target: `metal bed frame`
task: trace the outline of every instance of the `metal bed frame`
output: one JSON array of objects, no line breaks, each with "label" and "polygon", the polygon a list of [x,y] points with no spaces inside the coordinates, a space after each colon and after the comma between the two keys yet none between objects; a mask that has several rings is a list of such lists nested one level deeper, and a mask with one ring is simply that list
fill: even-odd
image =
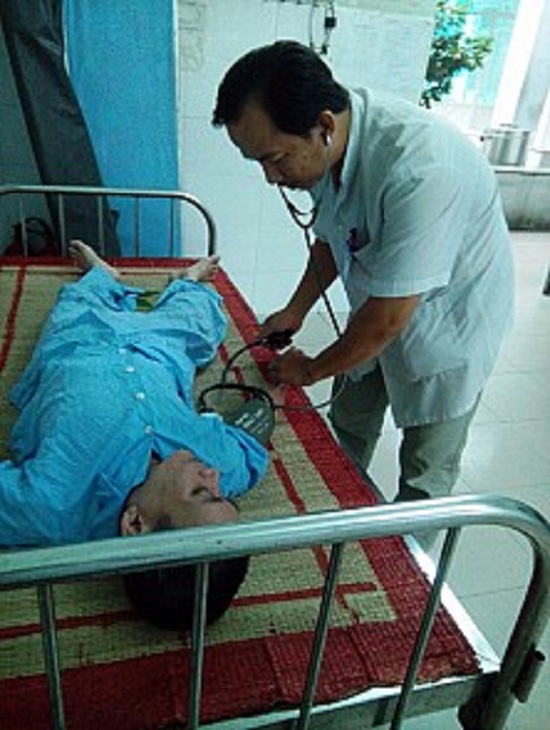
[{"label": "metal bed frame", "polygon": [[217,244],[217,234],[214,218],[198,198],[186,192],[170,190],[151,190],[119,188],[106,188],[75,186],[8,185],[0,187],[0,199],[16,198],[17,220],[21,223],[23,251],[24,255],[28,255],[28,236],[26,218],[37,213],[28,208],[28,201],[44,196],[56,197],[57,205],[57,223],[62,253],[66,254],[68,242],[66,232],[65,196],[83,196],[96,198],[97,241],[91,242],[97,245],[100,253],[105,254],[105,219],[108,213],[107,198],[111,197],[132,199],[134,203],[133,208],[133,222],[132,255],[137,257],[141,256],[141,227],[140,222],[143,202],[149,200],[170,200],[168,239],[166,243],[167,257],[173,257],[179,254],[175,251],[177,210],[177,205],[185,203],[196,209],[202,217],[206,226],[208,255],[215,253]]},{"label": "metal bed frame", "polygon": [[[209,728],[213,730],[269,727],[302,730],[315,725],[314,719],[326,713],[338,713],[342,718],[358,712],[365,728],[390,721],[392,730],[402,728],[408,707],[412,704],[415,679],[429,635],[461,529],[474,525],[496,525],[516,530],[529,538],[533,553],[533,571],[520,613],[499,668],[474,683],[464,682],[454,695],[460,705],[459,716],[463,727],[469,730],[498,730],[502,728],[515,700],[526,701],[544,659],[537,646],[548,619],[550,608],[550,525],[533,509],[513,499],[494,497],[450,497],[405,505],[389,505],[207,527],[153,534],[145,541],[127,541],[116,538],[88,543],[84,561],[80,544],[9,552],[3,555],[0,588],[7,589],[36,586],[43,634],[43,648],[55,730],[64,730],[65,722],[60,664],[58,653],[53,585],[61,582],[122,573],[145,568],[164,567],[180,564],[197,564],[195,610],[191,641],[188,729]],[[224,558],[297,549],[321,544],[330,546],[330,561],[323,589],[302,697],[299,708],[256,717],[201,725],[200,720],[201,684],[206,624],[206,598],[209,562]],[[334,705],[315,706],[314,700],[340,564],[346,544],[359,540],[435,529],[447,531],[426,609],[400,692],[368,693]]]},{"label": "metal bed frame", "polygon": [[[56,625],[54,584],[177,564],[197,564],[194,623],[191,638],[188,729],[243,730],[262,727],[301,730],[320,725],[325,717],[338,716],[349,728],[353,718],[361,717],[361,727],[373,727],[390,721],[392,730],[401,729],[406,716],[458,705],[460,722],[466,730],[498,730],[503,727],[515,700],[526,702],[544,658],[537,646],[550,615],[550,525],[538,512],[518,501],[501,497],[456,497],[313,514],[152,534],[147,541],[128,541],[115,538],[87,544],[85,561],[79,544],[4,552],[0,574],[0,590],[36,586],[53,723],[56,730],[66,728]],[[285,551],[320,545],[330,545],[330,560],[320,602],[307,674],[299,708],[201,725],[200,716],[209,563],[221,558]],[[405,535],[445,529],[446,533],[438,564],[433,568],[432,587],[402,688],[372,689],[345,700],[324,705],[315,704],[316,689],[343,552],[349,542],[391,535]],[[501,662],[458,605],[445,583],[462,528],[481,524],[508,528],[523,534],[532,546],[533,568],[522,606]],[[439,603],[446,606],[484,657],[481,675],[415,686],[415,680]],[[162,197],[191,204],[199,210],[206,224],[208,253],[214,252],[216,231],[212,217],[196,197],[181,192],[39,186],[0,187],[0,195],[73,194],[104,196],[129,196],[137,199]],[[427,558],[412,540],[411,550],[421,563]],[[139,208],[138,204],[135,247],[139,254]],[[98,204],[99,228],[104,204]],[[25,205],[20,205],[22,222],[25,217]],[[433,699],[439,695],[437,708]],[[168,246],[173,255],[173,242]],[[429,570],[429,561],[422,566]]]}]

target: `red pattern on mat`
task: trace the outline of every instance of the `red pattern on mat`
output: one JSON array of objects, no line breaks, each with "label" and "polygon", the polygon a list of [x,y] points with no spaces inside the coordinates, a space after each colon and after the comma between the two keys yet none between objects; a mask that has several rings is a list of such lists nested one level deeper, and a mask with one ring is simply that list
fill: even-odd
[{"label": "red pattern on mat", "polygon": [[[368,487],[341,450],[325,448],[333,439],[327,426],[315,411],[289,411],[287,416],[305,451],[342,508],[373,506],[378,503],[376,495]],[[362,542],[361,546],[376,574],[384,586],[387,595],[395,609],[408,605],[423,607],[431,585],[412,561],[402,539],[397,536]],[[397,652],[404,668],[412,650],[414,637],[418,628],[419,616],[400,623],[404,628],[401,637],[396,637],[393,627],[389,632],[384,623],[372,623],[365,632],[365,624],[353,628],[354,644],[362,655],[368,658],[375,643],[382,647],[376,654],[376,662],[368,662],[367,675],[373,678],[373,684],[390,684],[396,680],[394,663],[388,672],[387,662],[398,645],[401,649]],[[227,307],[245,340],[254,338],[255,319],[254,314],[222,270],[216,284],[226,303]],[[454,624],[444,610],[439,610],[435,623],[438,636],[445,635],[455,642],[454,669],[460,665],[460,658],[465,659],[465,673],[475,673],[478,668],[467,641],[456,633]],[[434,678],[440,676],[436,664],[449,655],[447,644],[442,651],[434,651],[436,640],[432,638],[422,667],[421,676]],[[307,406],[308,400],[302,389],[290,389],[285,404],[292,406]],[[337,589],[338,600],[345,600],[345,596],[368,589],[364,584],[345,585],[340,584]],[[282,479],[291,502],[302,512],[300,498],[290,478]],[[270,355],[254,349],[252,353],[260,368],[270,360]],[[446,671],[452,673],[453,663],[449,661]],[[320,561],[326,569],[326,553]],[[315,555],[319,561],[319,548]],[[437,661],[433,658],[432,653],[437,654]]]},{"label": "red pattern on mat", "polygon": [[17,313],[23,290],[23,286],[26,274],[26,271],[24,267],[18,269],[15,289],[7,319],[7,323],[6,330],[3,335],[3,341],[2,348],[0,352],[0,373],[6,364],[14,337]]},{"label": "red pattern on mat", "polygon": [[[395,666],[396,657],[403,659],[403,668],[410,653],[423,602],[427,599],[427,583],[399,537],[366,541],[361,545],[399,618],[392,622],[359,622],[346,629],[331,628],[327,641],[328,652],[322,668],[316,700],[326,702],[376,684],[396,684],[403,672]],[[185,721],[187,701],[188,649],[65,670],[63,674],[68,730],[157,730],[170,723]],[[205,652],[202,721],[260,713],[299,702],[309,655],[312,634],[298,631],[242,641],[233,641],[209,646]],[[303,447],[342,508],[375,505],[376,497],[335,444],[324,421],[313,411],[287,411],[287,417]],[[44,676],[34,676],[2,681],[0,700],[1,730],[18,730],[22,727],[45,730],[51,727]],[[478,669],[471,649],[445,611],[439,611],[435,623],[435,636],[430,642],[421,675],[433,679],[450,674],[472,674]],[[257,327],[252,311],[222,271],[216,278],[216,285],[244,341],[255,338]],[[123,612],[60,619],[59,628],[127,621],[130,617]],[[2,351],[4,366],[13,334],[26,268],[34,262],[26,260],[18,275],[18,285],[8,320],[8,335]],[[299,514],[306,508],[282,460],[275,458],[275,467],[291,503]],[[338,588],[337,601],[344,606],[355,594],[378,590],[374,583],[342,583]],[[290,592],[279,591],[268,599],[281,602],[319,596],[319,589],[307,588]],[[174,266],[174,260],[123,260],[118,263],[137,267]],[[287,396],[288,405],[304,406],[309,402],[301,389],[294,389]],[[35,625],[3,630],[0,639],[33,633]],[[269,601],[260,595],[236,599],[235,606],[255,606]],[[262,372],[272,355],[259,348],[252,353]],[[326,568],[327,554],[320,547],[313,552],[319,565]],[[64,263],[58,259],[38,261],[39,266]],[[1,260],[7,264],[21,263],[19,259]],[[410,606],[419,606],[418,613],[411,613]]]}]

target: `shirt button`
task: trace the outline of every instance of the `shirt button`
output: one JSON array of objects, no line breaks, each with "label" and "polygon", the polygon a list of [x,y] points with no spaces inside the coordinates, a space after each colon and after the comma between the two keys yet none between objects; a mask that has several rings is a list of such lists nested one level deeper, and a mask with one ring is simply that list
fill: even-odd
[{"label": "shirt button", "polygon": [[135,372],[135,367],[131,365],[127,365],[129,366],[126,366],[125,370],[127,373],[131,373]]},{"label": "shirt button", "polygon": [[119,347],[118,349],[118,353],[122,355],[128,354],[127,353],[127,348],[123,347]]},{"label": "shirt button", "polygon": [[146,397],[146,395],[145,393],[140,391],[135,394],[135,399],[139,401],[144,401]]},{"label": "shirt button", "polygon": [[145,434],[149,435],[153,433],[154,430],[152,425],[146,425],[144,429]]}]

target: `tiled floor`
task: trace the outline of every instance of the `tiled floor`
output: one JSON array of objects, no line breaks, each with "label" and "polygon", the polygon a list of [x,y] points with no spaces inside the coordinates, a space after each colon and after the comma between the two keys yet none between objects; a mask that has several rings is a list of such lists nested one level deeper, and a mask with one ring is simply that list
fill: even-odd
[{"label": "tiled floor", "polygon": [[[513,233],[517,276],[517,313],[514,327],[504,344],[495,370],[486,388],[472,428],[464,457],[461,477],[454,493],[495,493],[519,499],[533,506],[550,520],[550,297],[542,296],[542,289],[550,261],[550,233]],[[456,561],[449,579],[455,593],[499,654],[519,605],[530,573],[530,549],[521,536],[498,528],[476,527],[462,534]],[[508,730],[543,730],[550,727],[548,696],[550,691],[550,668],[544,667],[528,704],[515,706],[506,726]],[[396,450],[399,435],[389,418],[372,464],[371,476],[389,500],[395,494],[397,473]],[[331,339],[331,329],[324,313],[311,316],[297,343],[309,352],[315,352]],[[460,727],[453,710],[406,722],[406,730],[453,730]],[[320,402],[328,395],[327,384],[320,384],[309,392],[313,401]],[[540,648],[546,653],[550,652],[550,628],[547,628]]]}]

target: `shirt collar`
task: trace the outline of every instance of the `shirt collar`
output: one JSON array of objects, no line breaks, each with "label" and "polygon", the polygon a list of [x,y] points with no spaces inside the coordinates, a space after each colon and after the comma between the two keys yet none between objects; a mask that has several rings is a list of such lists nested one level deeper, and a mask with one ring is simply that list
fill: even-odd
[{"label": "shirt collar", "polygon": [[355,91],[349,89],[351,106],[350,113],[350,124],[348,133],[348,137],[341,176],[341,183],[340,192],[344,194],[352,181],[359,161],[360,153],[360,140],[361,136],[362,122],[365,112],[365,100]]}]

